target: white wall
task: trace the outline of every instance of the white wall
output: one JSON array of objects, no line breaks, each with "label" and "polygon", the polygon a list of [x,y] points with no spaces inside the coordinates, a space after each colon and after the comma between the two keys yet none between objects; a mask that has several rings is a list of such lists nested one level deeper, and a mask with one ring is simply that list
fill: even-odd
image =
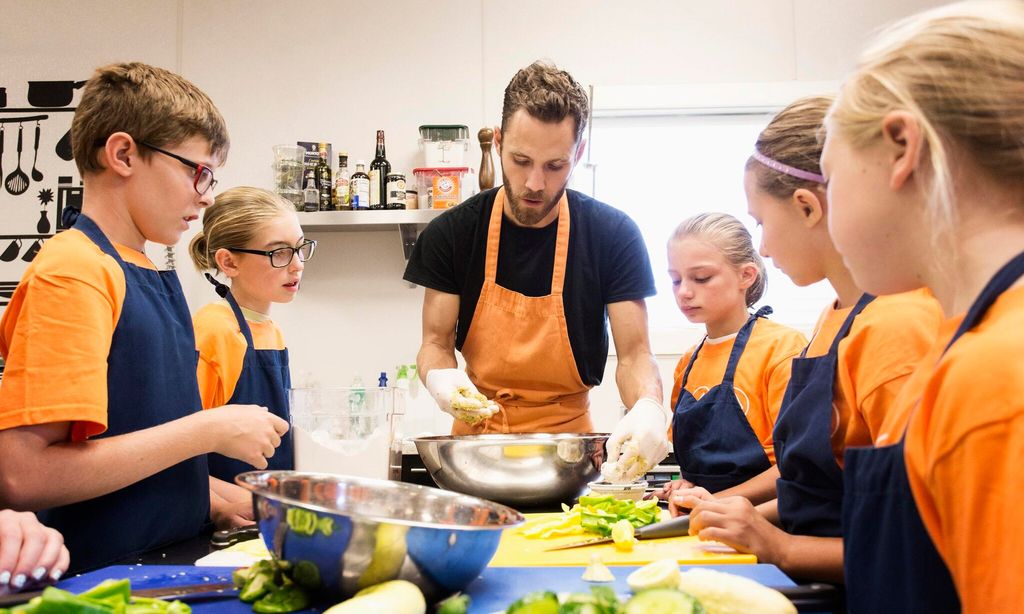
[{"label": "white wall", "polygon": [[[416,127],[426,123],[463,123],[472,131],[499,122],[503,88],[516,69],[540,57],[553,60],[585,84],[604,86],[717,82],[826,81],[842,79],[868,33],[886,22],[941,2],[925,0],[739,0],[728,2],[537,0],[474,0],[308,1],[301,4],[245,0],[135,0],[1,0],[0,16],[0,87],[7,87],[8,107],[25,107],[26,80],[84,80],[95,66],[111,61],[140,60],[175,69],[207,91],[226,117],[233,141],[228,165],[218,173],[221,187],[242,184],[270,187],[270,146],[300,140],[327,140],[356,158],[372,159],[374,130],[385,129],[392,168],[410,173],[419,164]],[[294,304],[274,309],[290,341],[295,382],[346,385],[357,371],[369,383],[399,362],[413,362],[418,346],[422,291],[401,281],[404,264],[397,230],[390,232],[313,233],[321,246],[307,270],[302,294]],[[34,194],[74,168],[51,154],[57,131],[46,130],[40,168],[48,177],[17,198],[0,191],[0,235],[32,234],[40,212]],[[603,384],[592,397],[598,428],[611,428],[619,407],[612,357]],[[177,264],[193,309],[214,297],[207,284],[189,268],[181,245]],[[420,425],[444,429],[421,394],[411,411],[420,412]],[[0,263],[0,279],[18,280],[24,265],[20,260]],[[14,167],[14,143],[9,125],[2,162],[5,175]],[[659,356],[667,395],[677,355]]]}]

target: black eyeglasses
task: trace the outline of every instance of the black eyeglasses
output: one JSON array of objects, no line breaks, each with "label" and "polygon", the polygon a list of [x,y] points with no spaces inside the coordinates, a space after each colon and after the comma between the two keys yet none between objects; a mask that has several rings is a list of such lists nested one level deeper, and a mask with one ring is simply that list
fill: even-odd
[{"label": "black eyeglasses", "polygon": [[214,188],[218,182],[214,177],[213,170],[206,165],[189,160],[179,155],[160,148],[143,141],[138,141],[139,144],[159,153],[166,155],[177,160],[187,166],[193,169],[194,173],[194,179],[193,186],[196,192],[201,195]]},{"label": "black eyeglasses", "polygon": [[306,262],[311,258],[315,250],[317,243],[315,240],[307,240],[296,247],[283,247],[268,251],[238,248],[226,248],[230,251],[260,255],[266,255],[270,260],[271,266],[275,268],[284,268],[290,265],[294,257],[297,256],[300,262]]}]

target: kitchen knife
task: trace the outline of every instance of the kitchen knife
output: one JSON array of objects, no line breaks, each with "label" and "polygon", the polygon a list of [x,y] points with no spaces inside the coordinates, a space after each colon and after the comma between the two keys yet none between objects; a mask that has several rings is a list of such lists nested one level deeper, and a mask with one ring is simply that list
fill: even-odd
[{"label": "kitchen knife", "polygon": [[[684,536],[688,535],[690,522],[688,513],[666,521],[655,523],[634,529],[634,537],[638,539],[651,539]],[[613,542],[612,537],[601,537],[557,546],[545,549],[545,551],[553,551],[569,549]]]},{"label": "kitchen knife", "polygon": [[[210,583],[161,587],[144,589],[133,589],[130,594],[134,597],[141,597],[188,601],[213,598],[229,598],[237,596],[238,591],[231,582],[225,583]],[[28,602],[33,598],[42,595],[42,591],[31,591],[0,596],[0,607],[8,607]]]},{"label": "kitchen knife", "polygon": [[243,541],[254,539],[260,536],[258,525],[253,524],[226,530],[215,531],[211,537],[211,546],[218,549],[227,547]]}]

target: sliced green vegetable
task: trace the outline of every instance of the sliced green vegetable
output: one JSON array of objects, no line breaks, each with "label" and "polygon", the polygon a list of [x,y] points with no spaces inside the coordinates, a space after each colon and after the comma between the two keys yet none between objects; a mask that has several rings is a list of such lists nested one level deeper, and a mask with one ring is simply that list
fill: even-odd
[{"label": "sliced green vegetable", "polygon": [[470,599],[468,595],[460,594],[455,594],[441,602],[437,607],[436,614],[466,614],[470,603]]},{"label": "sliced green vegetable", "polygon": [[700,602],[688,594],[678,590],[665,588],[646,590],[635,594],[625,605],[623,614],[704,614],[704,609]]},{"label": "sliced green vegetable", "polygon": [[307,608],[310,604],[310,599],[307,593],[298,585],[292,584],[272,591],[268,594],[253,604],[253,611],[261,614],[291,612]]},{"label": "sliced green vegetable", "polygon": [[556,594],[550,591],[530,593],[510,605],[505,614],[558,614],[559,610],[559,602]]}]

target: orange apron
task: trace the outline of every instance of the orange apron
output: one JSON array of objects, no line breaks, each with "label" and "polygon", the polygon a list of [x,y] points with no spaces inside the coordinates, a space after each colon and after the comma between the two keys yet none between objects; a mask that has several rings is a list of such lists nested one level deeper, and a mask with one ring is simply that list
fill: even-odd
[{"label": "orange apron", "polygon": [[567,195],[563,195],[558,204],[559,210],[554,262],[550,294],[540,297],[529,297],[500,286],[496,282],[500,234],[505,201],[505,191],[503,187],[496,193],[488,228],[484,279],[480,295],[462,352],[466,362],[468,375],[480,392],[501,405],[501,412],[474,427],[456,419],[452,431],[453,435],[493,432],[592,432],[592,424],[589,413],[589,387],[582,382],[570,345],[562,296],[569,243],[570,219]]}]

